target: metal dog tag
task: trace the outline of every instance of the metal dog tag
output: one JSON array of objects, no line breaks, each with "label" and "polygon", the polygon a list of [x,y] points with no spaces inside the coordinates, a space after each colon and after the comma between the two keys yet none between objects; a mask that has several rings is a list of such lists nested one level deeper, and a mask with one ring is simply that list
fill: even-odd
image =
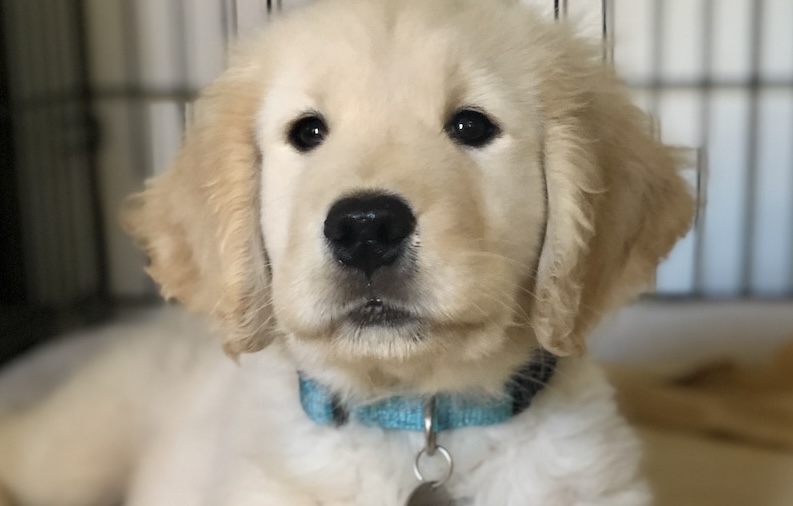
[{"label": "metal dog tag", "polygon": [[433,482],[425,482],[413,491],[407,502],[406,506],[454,506],[455,502],[451,497],[444,486],[438,486]]}]

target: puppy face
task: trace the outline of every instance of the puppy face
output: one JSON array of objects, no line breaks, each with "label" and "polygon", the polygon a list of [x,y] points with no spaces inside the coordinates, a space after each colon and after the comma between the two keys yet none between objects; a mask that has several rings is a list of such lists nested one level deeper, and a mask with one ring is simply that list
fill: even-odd
[{"label": "puppy face", "polygon": [[[416,3],[399,8],[377,2],[327,14],[327,24],[298,18],[279,28],[286,34],[296,34],[289,47],[278,46],[275,65],[257,117],[257,140],[264,157],[261,182],[261,225],[272,272],[272,295],[276,318],[296,353],[375,370],[389,369],[402,382],[434,363],[476,362],[505,349],[507,326],[529,324],[516,296],[529,282],[537,262],[545,215],[545,191],[542,170],[542,122],[539,94],[479,50],[473,18],[449,19]],[[497,53],[513,51],[507,38],[490,42]],[[525,342],[519,355],[523,358],[530,348]]]},{"label": "puppy face", "polygon": [[345,392],[377,394],[387,391],[431,392],[452,389],[497,389],[539,344],[561,355],[576,352],[599,315],[641,285],[688,226],[692,213],[691,199],[677,171],[674,153],[647,135],[642,114],[628,103],[619,84],[597,59],[598,51],[573,37],[566,28],[543,23],[518,3],[463,0],[327,0],[277,23],[247,49],[196,105],[197,115],[175,168],[133,199],[129,226],[152,258],[151,272],[167,292],[197,310],[212,313],[227,324],[226,349],[233,354],[256,350],[277,337],[302,369]]}]

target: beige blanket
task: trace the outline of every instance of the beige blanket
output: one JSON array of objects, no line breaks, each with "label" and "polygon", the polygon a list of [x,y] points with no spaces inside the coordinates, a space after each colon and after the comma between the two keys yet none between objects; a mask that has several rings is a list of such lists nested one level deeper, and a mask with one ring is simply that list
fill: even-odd
[{"label": "beige blanket", "polygon": [[779,351],[769,363],[754,367],[740,365],[733,361],[720,361],[704,364],[684,374],[667,378],[634,369],[612,369],[610,373],[617,389],[620,406],[629,419],[641,428],[640,433],[645,443],[647,473],[656,494],[658,506],[793,506],[793,340]]},{"label": "beige blanket", "polygon": [[614,369],[610,372],[617,387],[620,408],[634,422],[643,425],[735,439],[755,444],[793,451],[793,340],[779,350],[771,363],[754,367],[740,365],[732,361],[722,361],[705,364],[694,370],[674,378],[662,378],[635,370]]},{"label": "beige blanket", "polygon": [[610,371],[617,390],[621,409],[638,427],[645,444],[647,473],[656,495],[656,506],[793,506],[793,340],[780,349],[771,361],[761,366],[744,366],[732,361],[718,361],[704,364],[686,373],[669,378],[635,369],[614,369]]}]

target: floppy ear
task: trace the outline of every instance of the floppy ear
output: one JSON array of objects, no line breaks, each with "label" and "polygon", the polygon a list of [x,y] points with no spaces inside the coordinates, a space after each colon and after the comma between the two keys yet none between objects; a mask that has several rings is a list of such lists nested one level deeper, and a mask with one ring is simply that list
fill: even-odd
[{"label": "floppy ear", "polygon": [[254,131],[262,84],[260,68],[249,64],[232,66],[199,97],[193,108],[193,118],[175,162],[166,173],[147,182],[145,190],[129,198],[125,219],[126,228],[148,255],[150,262],[147,271],[161,286],[162,294],[167,298],[175,298],[191,310],[211,315],[224,324],[224,349],[232,356],[260,349],[267,344],[269,332],[265,328],[268,321],[270,298],[268,272],[259,224],[259,157]]},{"label": "floppy ear", "polygon": [[586,334],[600,321],[602,314],[637,294],[651,283],[660,260],[667,255],[675,243],[690,228],[694,213],[693,196],[679,172],[683,160],[675,150],[660,143],[650,133],[649,118],[629,101],[626,92],[611,70],[598,63],[580,58],[573,63],[559,58],[560,66],[544,89],[547,118],[545,157],[548,214],[546,234],[535,283],[536,300],[531,319],[541,346],[559,355],[567,355],[584,351]]}]

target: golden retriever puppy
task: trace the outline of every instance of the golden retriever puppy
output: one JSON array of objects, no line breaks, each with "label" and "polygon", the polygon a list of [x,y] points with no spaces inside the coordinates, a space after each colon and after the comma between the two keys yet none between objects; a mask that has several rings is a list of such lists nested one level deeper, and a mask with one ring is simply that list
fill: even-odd
[{"label": "golden retriever puppy", "polygon": [[680,175],[678,155],[648,134],[647,117],[630,103],[624,88],[600,58],[601,50],[575,37],[569,27],[540,19],[528,7],[510,0],[325,0],[283,18],[240,49],[226,72],[202,94],[175,165],[131,200],[128,226],[150,258],[149,271],[165,295],[216,321],[226,357],[198,319],[182,324],[152,323],[112,330],[99,341],[110,342],[44,401],[8,411],[0,423],[0,484],[17,505],[89,506],[123,500],[127,506],[314,506],[454,504],[483,506],[530,505],[644,505],[651,500],[638,470],[639,452],[631,431],[619,416],[605,377],[584,355],[586,335],[605,312],[646,286],[658,263],[690,225],[694,203]]}]

